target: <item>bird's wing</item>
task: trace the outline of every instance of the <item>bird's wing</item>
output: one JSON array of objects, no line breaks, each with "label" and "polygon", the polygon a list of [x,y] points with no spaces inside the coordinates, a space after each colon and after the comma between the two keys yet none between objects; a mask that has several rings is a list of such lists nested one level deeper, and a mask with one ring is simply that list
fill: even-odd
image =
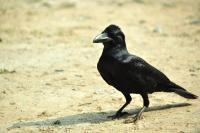
[{"label": "bird's wing", "polygon": [[127,57],[130,58],[124,61],[125,65],[126,63],[127,69],[127,76],[135,83],[137,83],[138,87],[148,88],[149,89],[157,87],[160,83],[161,84],[165,82],[168,82],[169,80],[163,73],[154,67],[149,64],[141,58],[140,57],[132,56]]}]

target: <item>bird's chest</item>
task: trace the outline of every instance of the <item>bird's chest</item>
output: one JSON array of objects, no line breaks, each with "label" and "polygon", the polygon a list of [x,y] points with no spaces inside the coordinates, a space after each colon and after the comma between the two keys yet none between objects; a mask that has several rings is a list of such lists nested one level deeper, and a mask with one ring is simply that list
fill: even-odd
[{"label": "bird's chest", "polygon": [[112,58],[100,58],[100,59],[97,65],[98,70],[103,79],[110,85],[114,86],[116,89],[121,90],[123,84],[123,80],[124,80],[122,75],[126,72],[123,71],[126,70],[120,67],[123,66],[118,64],[120,63],[116,60]]},{"label": "bird's chest", "polygon": [[97,65],[98,70],[100,74],[103,73],[107,75],[105,76],[109,75],[113,77],[116,73],[119,68],[118,69],[117,61],[111,58],[105,58],[101,57]]}]

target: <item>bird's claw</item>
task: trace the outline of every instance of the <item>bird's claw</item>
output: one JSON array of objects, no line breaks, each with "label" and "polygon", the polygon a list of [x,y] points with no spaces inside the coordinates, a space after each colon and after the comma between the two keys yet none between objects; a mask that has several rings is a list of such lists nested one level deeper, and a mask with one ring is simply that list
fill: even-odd
[{"label": "bird's claw", "polygon": [[133,121],[135,124],[138,120],[142,119],[142,115],[137,115],[133,117]]},{"label": "bird's claw", "polygon": [[108,116],[108,118],[114,119],[118,119],[124,116],[128,115],[128,113],[126,112],[122,112],[118,113],[114,114],[116,115]]},{"label": "bird's claw", "polygon": [[141,115],[137,115],[133,117],[133,118],[125,120],[124,122],[125,124],[132,123],[137,123],[138,121],[138,120],[142,119],[142,116]]}]

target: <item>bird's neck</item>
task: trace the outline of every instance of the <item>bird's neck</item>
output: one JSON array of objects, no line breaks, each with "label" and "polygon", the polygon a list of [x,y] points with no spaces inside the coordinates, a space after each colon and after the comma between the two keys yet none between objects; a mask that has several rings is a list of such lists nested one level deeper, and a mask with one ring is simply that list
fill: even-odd
[{"label": "bird's neck", "polygon": [[128,53],[128,51],[126,47],[126,44],[121,45],[123,44],[114,44],[108,43],[110,44],[104,44],[104,47],[102,55],[109,55],[115,53],[122,52],[125,53],[123,52]]},{"label": "bird's neck", "polygon": [[125,41],[123,42],[111,42],[103,43],[104,47],[104,50],[102,51],[108,51],[113,50],[117,49],[116,50],[118,49],[119,51],[120,49],[123,50],[127,50]]}]

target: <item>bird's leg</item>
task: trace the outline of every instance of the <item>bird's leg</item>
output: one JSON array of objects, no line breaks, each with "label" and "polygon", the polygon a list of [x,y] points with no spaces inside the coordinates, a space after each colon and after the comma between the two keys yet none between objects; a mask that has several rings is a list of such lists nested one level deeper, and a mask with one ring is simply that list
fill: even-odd
[{"label": "bird's leg", "polygon": [[139,112],[134,118],[134,122],[137,122],[140,118],[141,120],[141,116],[143,112],[147,109],[149,105],[149,101],[148,96],[147,94],[141,94],[143,99],[143,107]]},{"label": "bird's leg", "polygon": [[123,93],[123,95],[124,95],[126,99],[126,103],[117,111],[115,115],[111,116],[107,116],[110,118],[114,119],[119,118],[129,113],[125,112],[122,112],[123,109],[130,103],[132,99],[130,95],[131,94]]},{"label": "bird's leg", "polygon": [[126,121],[123,123],[130,123],[134,122],[135,124],[140,118],[141,120],[142,113],[147,109],[149,105],[149,101],[148,96],[147,94],[141,94],[143,99],[143,108],[138,112],[140,113],[136,114],[137,115],[133,117],[133,119],[124,120]]},{"label": "bird's leg", "polygon": [[144,106],[143,107],[135,117],[134,115],[134,118],[133,122],[135,123],[139,120],[141,119],[142,112],[143,113],[146,109],[148,107]]}]

